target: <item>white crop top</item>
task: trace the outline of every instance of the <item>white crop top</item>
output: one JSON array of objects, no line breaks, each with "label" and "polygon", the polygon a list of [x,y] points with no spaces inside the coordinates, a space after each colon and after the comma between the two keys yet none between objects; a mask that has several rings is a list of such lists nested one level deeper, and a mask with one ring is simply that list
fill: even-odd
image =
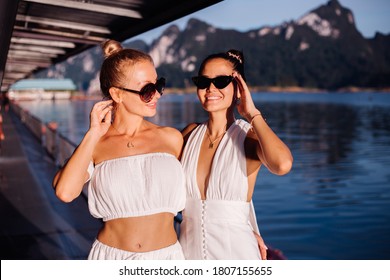
[{"label": "white crop top", "polygon": [[105,221],[118,218],[144,216],[164,212],[172,213],[175,215],[185,207],[185,197],[184,174],[181,164],[176,157],[168,153],[150,153],[111,159],[102,162],[93,167],[92,162],[88,170],[90,178],[88,189],[88,202],[91,215],[97,218],[101,218]]}]

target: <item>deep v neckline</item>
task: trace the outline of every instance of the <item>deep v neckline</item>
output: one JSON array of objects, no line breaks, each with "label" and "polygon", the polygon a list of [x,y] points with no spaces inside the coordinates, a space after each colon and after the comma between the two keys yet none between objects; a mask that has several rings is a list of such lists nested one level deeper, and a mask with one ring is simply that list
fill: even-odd
[{"label": "deep v neckline", "polygon": [[[222,137],[215,151],[211,161],[210,170],[209,174],[207,181],[207,186],[205,183],[205,188],[207,187],[206,191],[205,192],[205,199],[203,200],[208,200],[209,195],[208,195],[210,188],[209,189],[210,183],[210,179],[213,178],[212,176],[214,172],[215,158],[220,154],[220,150],[223,143],[226,142],[227,135],[229,134],[229,130],[235,125],[237,120],[235,120],[229,127],[226,131],[224,135]],[[205,138],[206,134],[207,127],[206,122],[204,122],[201,127],[203,130],[201,133],[200,137],[201,141],[200,145],[198,145],[197,150],[195,171],[193,180],[195,181],[195,184],[197,191],[198,196],[201,201],[203,199],[202,198],[200,190],[198,183],[198,177],[197,179],[199,161],[202,144]]]}]

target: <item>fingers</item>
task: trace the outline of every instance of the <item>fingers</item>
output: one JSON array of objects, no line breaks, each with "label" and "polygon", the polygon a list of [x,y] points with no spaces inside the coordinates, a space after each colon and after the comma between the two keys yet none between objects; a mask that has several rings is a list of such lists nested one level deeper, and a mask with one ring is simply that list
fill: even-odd
[{"label": "fingers", "polygon": [[96,121],[93,122],[97,122],[100,123],[105,121],[103,120],[110,120],[111,122],[111,112],[113,108],[113,104],[112,106],[113,101],[112,100],[108,100],[106,101],[102,101],[98,102],[95,104],[94,105],[91,112],[91,119]]},{"label": "fingers", "polygon": [[267,252],[268,248],[265,244],[265,243],[263,239],[258,233],[254,232],[254,234],[256,238],[258,244],[259,252],[260,250],[260,255],[262,260],[266,260],[267,258]]},{"label": "fingers", "polygon": [[108,100],[106,101],[102,101],[98,102],[93,106],[92,111],[99,112],[100,112],[110,107],[112,107],[113,100],[112,102],[112,100]]},{"label": "fingers", "polygon": [[[240,94],[244,94],[249,93],[249,89],[246,83],[243,78],[239,73],[235,72],[234,74],[233,72],[233,76],[237,82],[239,88],[239,92]],[[240,97],[242,96],[238,96],[236,97]]]},{"label": "fingers", "polygon": [[240,98],[241,98],[241,93],[243,90],[242,85],[238,77],[237,78],[237,74],[235,75],[233,75],[235,81],[237,85],[237,96],[235,97]]},{"label": "fingers", "polygon": [[109,106],[105,108],[104,108],[101,115],[103,116],[100,118],[102,122],[105,122],[109,123],[111,122],[112,112],[113,106]]},{"label": "fingers", "polygon": [[105,101],[100,101],[94,104],[93,109],[94,110],[101,110],[108,106],[110,106],[113,102],[113,100],[103,100]]},{"label": "fingers", "polygon": [[267,251],[268,249],[263,240],[263,239],[259,240],[258,241],[258,245],[260,252],[261,258],[262,260],[266,260],[267,258]]},{"label": "fingers", "polygon": [[260,248],[260,252],[262,260],[266,260],[267,258],[267,247],[265,246],[261,246]]}]

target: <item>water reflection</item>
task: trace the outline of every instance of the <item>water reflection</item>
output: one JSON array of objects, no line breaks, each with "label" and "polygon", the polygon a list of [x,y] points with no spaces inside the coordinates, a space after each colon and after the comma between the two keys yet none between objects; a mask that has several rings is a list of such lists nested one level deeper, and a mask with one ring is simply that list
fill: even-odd
[{"label": "water reflection", "polygon": [[[293,170],[288,175],[280,177],[270,174],[264,167],[260,170],[253,200],[256,207],[256,214],[264,237],[268,244],[280,249],[290,259],[389,259],[390,247],[390,95],[356,94],[317,95],[299,94],[260,94],[255,96],[256,105],[261,109],[271,127],[286,143],[291,149],[294,156]],[[50,121],[55,120],[60,123],[60,130],[78,144],[89,125],[89,113],[94,102],[71,102],[65,102],[28,104],[28,109],[35,112],[38,117]],[[190,122],[202,122],[207,118],[207,114],[201,107],[195,95],[168,95],[160,99],[157,115],[151,120],[161,125],[171,126],[181,129]]]}]

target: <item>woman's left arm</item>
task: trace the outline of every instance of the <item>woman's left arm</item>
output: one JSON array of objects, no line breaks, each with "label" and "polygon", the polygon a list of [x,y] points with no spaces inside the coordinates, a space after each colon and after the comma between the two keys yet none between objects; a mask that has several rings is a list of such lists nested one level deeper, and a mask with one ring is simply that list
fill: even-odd
[{"label": "woman's left arm", "polygon": [[249,123],[251,124],[253,133],[255,134],[259,144],[257,148],[257,154],[263,164],[273,173],[279,175],[287,174],[291,170],[293,159],[290,149],[287,146],[273,131],[267,124],[260,111],[256,107],[252,99],[248,86],[240,74],[234,73],[235,80],[237,81],[238,87],[237,97],[239,97],[241,101],[237,106],[238,111],[242,117],[246,118]]}]

